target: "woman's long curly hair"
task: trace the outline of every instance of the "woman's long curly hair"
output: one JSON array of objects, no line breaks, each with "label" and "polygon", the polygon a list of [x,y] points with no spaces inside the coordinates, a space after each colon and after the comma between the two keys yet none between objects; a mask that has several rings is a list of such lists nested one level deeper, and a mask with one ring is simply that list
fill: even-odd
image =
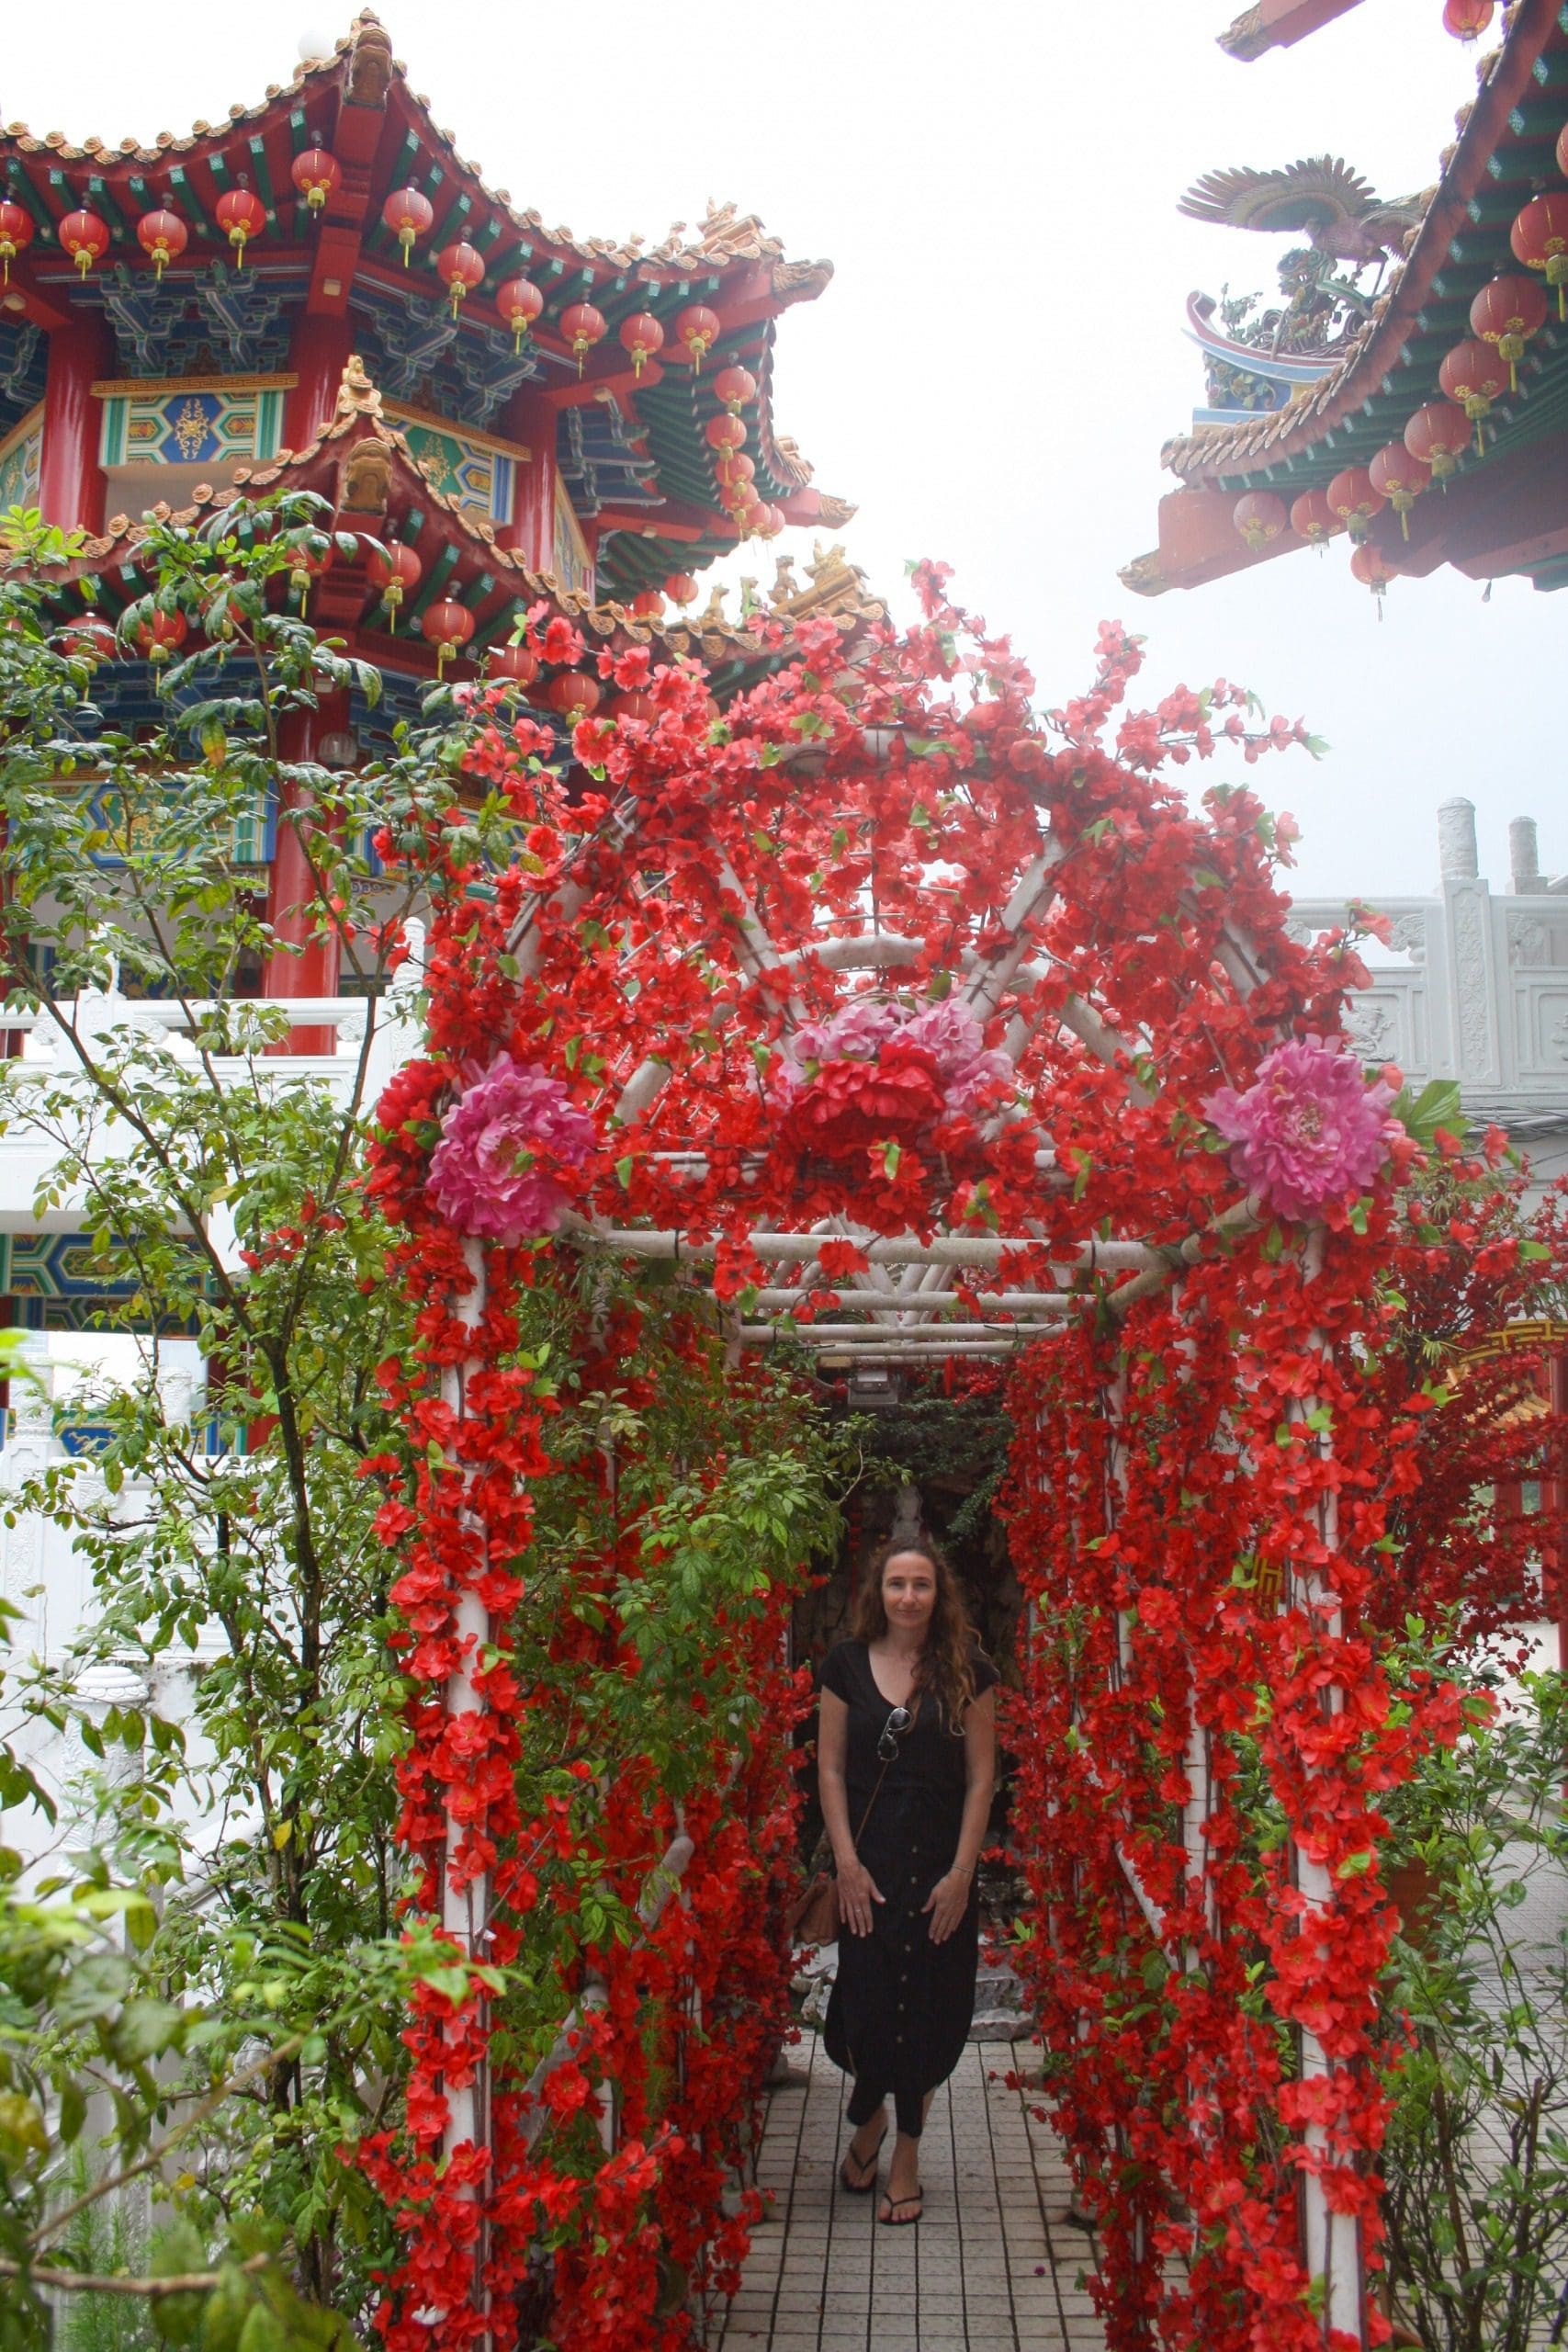
[{"label": "woman's long curly hair", "polygon": [[851,1627],[851,1638],[869,1645],[882,1640],[889,1632],[883,1590],[886,1567],[895,1556],[911,1555],[928,1562],[936,1580],[936,1597],[924,1647],[917,1667],[913,1690],[934,1696],[947,1729],[961,1737],[967,1711],[976,1698],[974,1667],[976,1638],[953,1573],[942,1552],[929,1542],[887,1541],[877,1551],[857,1597]]}]

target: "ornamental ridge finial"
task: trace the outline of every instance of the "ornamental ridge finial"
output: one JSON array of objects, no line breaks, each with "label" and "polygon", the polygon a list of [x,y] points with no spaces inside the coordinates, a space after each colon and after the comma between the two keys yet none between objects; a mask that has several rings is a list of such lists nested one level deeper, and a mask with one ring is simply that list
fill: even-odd
[{"label": "ornamental ridge finial", "polygon": [[337,418],[361,414],[378,420],[383,413],[380,391],[367,375],[362,356],[352,353],[344,368],[336,402]]}]

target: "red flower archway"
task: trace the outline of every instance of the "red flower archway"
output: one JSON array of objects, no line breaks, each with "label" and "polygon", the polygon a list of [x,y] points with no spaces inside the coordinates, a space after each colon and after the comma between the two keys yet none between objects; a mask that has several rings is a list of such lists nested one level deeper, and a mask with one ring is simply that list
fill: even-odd
[{"label": "red flower archway", "polygon": [[[409,2249],[382,2320],[390,2345],[506,2343],[531,2245],[568,2215],[597,2258],[559,2261],[555,2339],[571,2351],[692,2341],[660,2265],[716,2235],[731,2261],[746,2216],[719,2224],[720,2142],[744,2117],[767,2036],[736,2022],[684,2039],[682,2088],[596,2164],[560,2154],[540,2117],[566,2123],[636,2059],[637,2002],[748,1982],[766,2012],[784,1979],[767,1901],[787,1844],[786,1689],[760,1746],[712,1736],[709,1818],[747,1842],[716,1794],[742,1776],[761,1862],[747,1886],[694,1837],[694,1905],[666,1911],[639,1953],[591,1953],[603,1995],[555,2077],[528,2085],[494,2055],[486,1968],[525,1951],[532,1894],[512,1774],[518,1710],[550,1703],[508,1678],[503,1628],[526,1590],[533,1492],[552,1469],[550,1416],[516,1350],[520,1292],[596,1265],[673,1267],[694,1358],[722,1344],[731,1380],[783,1325],[818,1351],[900,1363],[1019,1351],[1011,1525],[1032,1623],[1012,1729],[1034,1906],[1021,1959],[1067,2088],[1073,2152],[1104,2222],[1111,2341],[1287,2348],[1379,2341],[1364,2283],[1377,2247],[1376,1982],[1393,1920],[1378,1882],[1379,1796],[1458,1723],[1450,1691],[1391,1694],[1366,1615],[1391,1502],[1410,1480],[1422,1394],[1387,1376],[1388,1272],[1404,1241],[1395,1182],[1417,1148],[1337,1052],[1353,945],[1292,942],[1275,877],[1290,829],[1235,781],[1189,803],[1162,773],[1231,748],[1244,762],[1305,738],[1224,684],[1124,715],[1138,646],[1107,627],[1091,692],[1037,719],[1029,673],[921,567],[921,624],[847,648],[834,622],[796,635],[773,673],[716,717],[701,671],[602,656],[604,677],[644,715],[580,722],[564,775],[545,732],[498,690],[471,710],[463,768],[509,804],[523,838],[505,870],[486,870],[462,822],[380,844],[432,870],[429,1048],[384,1101],[373,1184],[407,1230],[397,1270],[422,1303],[422,1359],[385,1375],[412,1437],[382,1530],[403,1553],[404,1666],[417,1684],[402,1830],[468,1978],[416,2018],[407,2132],[372,2151]],[[645,1790],[607,1791],[608,1850],[630,1856]],[[575,1343],[610,1367],[635,1351],[637,1316],[622,1329],[581,1321]],[[1279,1833],[1262,1851],[1237,1789],[1262,1775]],[[566,672],[583,651],[559,621],[536,650]],[[470,1207],[502,1164],[515,1181],[489,1224]],[[1294,1171],[1277,1199],[1247,1193],[1275,1153]],[[754,1631],[748,1671],[769,1677],[777,1615]]]}]

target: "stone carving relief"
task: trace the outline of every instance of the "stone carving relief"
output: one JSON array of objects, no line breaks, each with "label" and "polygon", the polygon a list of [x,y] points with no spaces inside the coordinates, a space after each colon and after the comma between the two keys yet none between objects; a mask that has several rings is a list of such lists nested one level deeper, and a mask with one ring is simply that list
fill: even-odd
[{"label": "stone carving relief", "polygon": [[1492,1062],[1483,893],[1461,888],[1449,893],[1457,1001],[1461,1073],[1476,1078],[1486,1073]]},{"label": "stone carving relief", "polygon": [[1391,929],[1390,944],[1396,950],[1406,954],[1413,964],[1419,966],[1425,964],[1427,948],[1427,920],[1425,912],[1409,912],[1393,919]]},{"label": "stone carving relief", "polygon": [[1353,1002],[1348,1015],[1348,1032],[1351,1044],[1363,1060],[1372,1062],[1388,1059],[1394,1051],[1398,1037],[1398,1013],[1396,1005],[1387,999],[1361,998]]},{"label": "stone carving relief", "polygon": [[1538,918],[1519,912],[1510,912],[1507,917],[1508,958],[1511,965],[1520,967],[1540,965],[1547,961],[1547,935],[1545,927]]}]

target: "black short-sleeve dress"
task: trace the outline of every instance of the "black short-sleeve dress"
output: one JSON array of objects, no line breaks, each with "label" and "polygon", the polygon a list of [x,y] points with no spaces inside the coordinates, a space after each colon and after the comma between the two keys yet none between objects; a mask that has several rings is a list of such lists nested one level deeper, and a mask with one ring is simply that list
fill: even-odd
[{"label": "black short-sleeve dress", "polygon": [[[873,1907],[872,1934],[840,1933],[837,1973],[824,2028],[825,2045],[833,2062],[857,2078],[850,2116],[867,2121],[890,2091],[896,2098],[898,2130],[919,2134],[922,2097],[948,2077],[959,2061],[973,2018],[978,1956],[978,1896],[973,1882],[965,1914],[950,1939],[934,1944],[922,1905],[956,1857],[966,1789],[965,1744],[933,1697],[925,1695],[884,1777],[877,1748],[893,1707],[875,1683],[866,1645],[846,1641],[829,1653],[821,1682],[849,1709],[846,1775],[850,1827],[860,1857],[886,1900]],[[977,1652],[972,1661],[976,1698],[998,1680],[995,1667]]]}]

